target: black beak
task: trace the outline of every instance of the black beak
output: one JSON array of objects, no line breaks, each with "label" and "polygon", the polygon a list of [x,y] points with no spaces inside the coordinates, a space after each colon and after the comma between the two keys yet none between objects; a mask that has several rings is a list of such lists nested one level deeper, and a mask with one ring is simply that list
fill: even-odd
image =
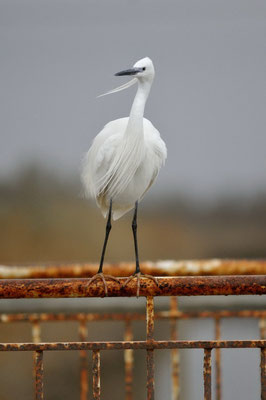
[{"label": "black beak", "polygon": [[135,75],[139,72],[141,72],[144,70],[141,68],[133,68],[125,70],[115,73],[115,76],[122,76],[131,75]]}]

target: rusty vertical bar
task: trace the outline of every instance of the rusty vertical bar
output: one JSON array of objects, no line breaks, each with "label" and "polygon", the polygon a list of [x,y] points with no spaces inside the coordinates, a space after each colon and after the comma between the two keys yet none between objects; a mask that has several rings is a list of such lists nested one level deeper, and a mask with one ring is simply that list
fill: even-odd
[{"label": "rusty vertical bar", "polygon": [[93,371],[93,400],[100,400],[101,391],[100,380],[100,350],[93,350],[93,363],[92,367]]},{"label": "rusty vertical bar", "polygon": [[261,339],[266,339],[266,318],[261,318],[259,321],[260,335]]},{"label": "rusty vertical bar", "polygon": [[38,321],[37,319],[32,322],[32,339],[34,343],[40,343],[41,341],[41,330],[39,320]]},{"label": "rusty vertical bar", "polygon": [[[42,351],[41,353],[37,352],[33,352],[33,363],[34,365],[33,374],[35,393],[35,399],[43,399],[43,394],[41,398],[39,392],[41,392],[42,394],[43,387],[43,382],[42,384],[43,379],[42,376],[43,376],[42,357]],[[32,339],[33,343],[40,343],[41,341],[41,335],[40,324],[38,319],[34,319],[36,320],[33,320],[31,325],[32,335]],[[37,365],[41,368],[39,372],[37,372],[38,368],[37,369]]]},{"label": "rusty vertical bar", "polygon": [[154,354],[153,350],[147,350],[147,400],[154,400]]},{"label": "rusty vertical bar", "polygon": [[[216,379],[216,400],[221,400],[222,396],[221,398],[221,349],[217,348],[216,350],[215,348],[215,359]],[[220,318],[215,318],[215,340],[220,340],[221,338],[221,333]]]},{"label": "rusty vertical bar", "polygon": [[[152,349],[148,349],[147,352],[147,400],[154,400],[154,350]],[[146,308],[146,333],[148,343],[153,341],[154,333],[154,301],[153,297],[149,296],[147,297]]]},{"label": "rusty vertical bar", "polygon": [[203,372],[204,378],[204,400],[211,400],[212,395],[211,392],[211,350],[213,349],[205,348],[204,351],[204,368]]},{"label": "rusty vertical bar", "polygon": [[[87,400],[88,394],[88,352],[85,350],[81,350],[80,353],[80,400]],[[86,341],[88,337],[88,331],[86,323],[86,319],[81,319],[79,325],[79,337],[82,342]]]},{"label": "rusty vertical bar", "polygon": [[[177,349],[172,349],[171,351],[171,355],[172,377],[172,400],[179,400],[180,396],[179,371],[179,367],[180,368],[179,364],[180,360],[179,359],[179,350]],[[170,319],[170,334],[171,340],[178,340],[177,321],[176,319]],[[178,303],[176,295],[175,297],[170,297],[170,309],[171,313],[176,313],[178,310]]]},{"label": "rusty vertical bar", "polygon": [[34,367],[35,387],[35,400],[42,400],[44,399],[43,386],[43,351],[35,351],[34,354]]},{"label": "rusty vertical bar", "polygon": [[[125,400],[133,400],[133,368],[134,358],[133,351],[132,349],[128,349],[124,351],[124,355],[125,375]],[[129,319],[125,321],[125,325],[124,340],[127,341],[133,341],[132,323]]]},{"label": "rusty vertical bar", "polygon": [[260,365],[261,371],[261,400],[266,400],[266,348],[261,348],[261,361]]},{"label": "rusty vertical bar", "polygon": [[146,300],[146,328],[147,340],[153,340],[154,336],[154,299],[152,296],[148,296]]},{"label": "rusty vertical bar", "polygon": [[[266,400],[266,348],[261,348],[261,359],[260,363],[261,375],[261,400]],[[261,318],[259,322],[260,332],[261,339],[265,339],[266,337],[266,320],[265,318]]]}]

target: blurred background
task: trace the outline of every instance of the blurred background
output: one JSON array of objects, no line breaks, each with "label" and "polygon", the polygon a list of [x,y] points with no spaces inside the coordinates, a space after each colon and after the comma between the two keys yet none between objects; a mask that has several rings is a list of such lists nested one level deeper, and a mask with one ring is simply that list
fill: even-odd
[{"label": "blurred background", "polygon": [[[155,184],[140,205],[139,220],[140,259],[146,260],[214,257],[261,258],[266,257],[266,134],[266,90],[265,81],[266,59],[265,45],[266,27],[266,3],[262,0],[201,0],[134,0],[0,0],[0,52],[1,56],[0,79],[0,264],[33,263],[51,261],[98,261],[106,223],[95,205],[84,198],[80,180],[81,161],[95,136],[108,121],[128,115],[134,95],[135,88],[96,100],[96,96],[123,83],[126,79],[114,77],[115,72],[131,66],[140,58],[149,56],[155,64],[156,76],[145,113],[160,132],[168,147],[168,159]],[[131,217],[129,213],[114,224],[106,257],[107,262],[132,260],[134,256],[131,229]],[[246,397],[243,391],[239,398],[259,398],[251,394]],[[56,393],[47,398],[53,399],[62,398]],[[190,393],[188,399],[199,398]]]},{"label": "blurred background", "polygon": [[[168,159],[156,183],[141,204],[139,222],[141,259],[208,257],[263,257],[266,253],[266,156],[265,113],[266,95],[265,78],[266,58],[265,45],[266,23],[266,4],[261,0],[203,1],[137,0],[133,2],[122,0],[95,1],[91,0],[0,0],[1,91],[0,96],[1,130],[0,185],[0,221],[1,225],[0,262],[16,262],[58,260],[98,260],[102,244],[105,223],[95,205],[85,200],[79,178],[82,158],[89,147],[93,138],[108,121],[128,115],[136,88],[96,100],[97,95],[127,80],[113,76],[116,71],[129,67],[144,56],[152,57],[156,70],[156,78],[147,104],[146,115],[159,130],[168,147]],[[114,225],[107,257],[111,261],[133,259],[130,220],[132,215],[128,215]]]}]

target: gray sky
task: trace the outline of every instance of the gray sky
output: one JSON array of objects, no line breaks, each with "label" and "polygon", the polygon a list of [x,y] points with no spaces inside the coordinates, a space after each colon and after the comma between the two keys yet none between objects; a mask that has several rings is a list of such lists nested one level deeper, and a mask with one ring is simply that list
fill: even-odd
[{"label": "gray sky", "polygon": [[167,162],[156,185],[155,193],[172,190],[191,195],[197,199],[214,198],[227,194],[241,194],[248,197],[259,191],[266,191],[266,115],[265,111],[266,99],[265,75],[266,71],[266,2],[261,0],[172,0],[137,0],[133,1],[119,0],[0,0],[0,130],[1,134],[0,177],[9,177],[25,163],[36,160],[65,173],[78,173],[81,158],[93,138],[109,120],[128,115],[135,89],[98,99],[97,95],[126,81],[113,76],[116,71],[129,67],[140,58],[148,56],[154,60],[156,77],[147,106],[146,115],[159,130],[167,145],[169,153]]}]

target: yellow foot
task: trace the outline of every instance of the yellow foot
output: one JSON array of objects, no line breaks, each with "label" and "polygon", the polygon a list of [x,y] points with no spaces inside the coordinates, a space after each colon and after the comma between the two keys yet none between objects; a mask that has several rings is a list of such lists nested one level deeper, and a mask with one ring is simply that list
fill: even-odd
[{"label": "yellow foot", "polygon": [[93,277],[89,279],[88,286],[92,284],[91,283],[98,279],[102,280],[102,281],[104,285],[105,295],[108,296],[108,291],[107,286],[106,279],[112,280],[120,284],[119,280],[117,278],[110,275],[105,275],[102,273],[98,273],[93,276]]},{"label": "yellow foot", "polygon": [[141,278],[145,278],[153,280],[156,284],[158,287],[158,283],[157,278],[156,278],[153,276],[145,274],[143,274],[140,272],[136,273],[135,273],[129,277],[127,279],[123,285],[122,288],[126,288],[125,287],[131,280],[136,278],[137,280],[137,297],[139,297],[140,287],[140,280]]}]

